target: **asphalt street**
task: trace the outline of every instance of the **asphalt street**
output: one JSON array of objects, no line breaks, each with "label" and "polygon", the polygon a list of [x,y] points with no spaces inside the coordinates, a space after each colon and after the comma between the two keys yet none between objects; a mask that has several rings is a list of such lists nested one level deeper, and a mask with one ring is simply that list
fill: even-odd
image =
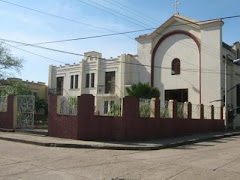
[{"label": "asphalt street", "polygon": [[126,151],[87,149],[74,149],[62,148],[44,147],[5,141],[0,141],[0,179],[35,179],[55,179],[59,180],[64,179],[87,179],[107,179],[112,180],[127,179],[131,180],[136,179],[162,179],[166,180],[171,179],[219,179],[240,179],[240,135],[232,137],[205,142],[168,149],[153,151]]}]

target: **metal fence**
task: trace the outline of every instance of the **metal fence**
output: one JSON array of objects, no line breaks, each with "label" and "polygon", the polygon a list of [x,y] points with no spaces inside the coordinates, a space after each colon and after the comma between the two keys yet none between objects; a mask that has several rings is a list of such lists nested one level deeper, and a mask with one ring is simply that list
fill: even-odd
[{"label": "metal fence", "polygon": [[163,106],[160,107],[160,117],[163,118],[169,118],[170,117],[169,112],[169,101],[165,101],[163,105]]},{"label": "metal fence", "polygon": [[0,112],[7,112],[7,96],[0,96]]},{"label": "metal fence", "polygon": [[65,115],[77,115],[77,97],[69,97],[59,96],[58,99],[58,104],[59,110],[58,114]]},{"label": "metal fence", "polygon": [[178,118],[182,118],[186,117],[184,114],[184,103],[178,102],[177,105],[177,116]]},{"label": "metal fence", "polygon": [[35,96],[31,95],[18,95],[17,98],[17,128],[23,128],[21,129],[30,128],[34,128],[34,124],[35,106]]},{"label": "metal fence", "polygon": [[150,107],[151,99],[139,99],[139,109],[140,117],[150,117]]},{"label": "metal fence", "polygon": [[204,119],[211,119],[211,106],[204,106]]},{"label": "metal fence", "polygon": [[105,115],[110,116],[122,116],[122,111],[123,101],[122,99],[118,99],[120,100],[110,101],[113,103],[110,103],[110,108],[107,114]]},{"label": "metal fence", "polygon": [[192,118],[195,119],[200,119],[200,105],[198,105],[192,104]]}]

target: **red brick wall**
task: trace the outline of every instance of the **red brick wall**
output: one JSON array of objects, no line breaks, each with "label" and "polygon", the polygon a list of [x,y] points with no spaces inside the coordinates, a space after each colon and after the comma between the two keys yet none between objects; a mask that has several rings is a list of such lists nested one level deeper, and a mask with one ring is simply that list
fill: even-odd
[{"label": "red brick wall", "polygon": [[[155,118],[139,118],[139,100],[134,97],[128,97],[124,98],[123,113],[123,117],[112,117],[94,116],[94,97],[91,95],[83,95],[78,98],[78,112],[77,116],[61,116],[57,115],[57,96],[49,96],[49,136],[62,137],[84,140],[141,140],[165,137],[173,137],[187,134],[220,131],[224,130],[224,120],[218,120],[191,119],[191,115],[186,119],[178,119],[176,115],[176,104],[174,107],[174,118],[164,119],[159,117],[159,111],[155,111]],[[155,109],[160,109],[160,103],[158,98],[155,103]]]},{"label": "red brick wall", "polygon": [[7,112],[0,112],[0,128],[7,129],[9,129],[14,130],[15,126],[14,128],[14,98],[16,98],[12,95],[9,95],[7,101],[8,99]]},{"label": "red brick wall", "polygon": [[50,95],[48,101],[49,102],[48,109],[48,132],[49,136],[56,137],[67,138],[74,139],[78,139],[78,123],[77,116],[73,116],[59,115],[57,113],[57,96]]}]

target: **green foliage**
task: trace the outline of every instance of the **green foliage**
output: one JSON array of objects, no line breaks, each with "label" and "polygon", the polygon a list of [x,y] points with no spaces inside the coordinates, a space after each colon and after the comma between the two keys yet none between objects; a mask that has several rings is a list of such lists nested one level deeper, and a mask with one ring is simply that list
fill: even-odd
[{"label": "green foliage", "polygon": [[43,99],[37,96],[35,99],[35,109],[38,113],[39,110],[44,109],[46,113],[47,111],[47,106],[48,108],[47,102]]},{"label": "green foliage", "polygon": [[169,110],[166,108],[160,108],[160,117],[164,118],[168,118],[171,116],[169,114]]},{"label": "green foliage", "polygon": [[121,104],[117,103],[118,104],[113,104],[110,108],[110,112],[109,110],[108,115],[113,116],[121,116]]},{"label": "green foliage", "polygon": [[138,84],[133,85],[129,88],[126,88],[128,95],[128,96],[132,96],[140,98],[148,99],[155,98],[159,98],[160,96],[160,90],[159,92],[158,88],[150,86],[149,83],[143,83],[139,82]]},{"label": "green foliage", "polygon": [[71,115],[77,114],[77,97],[69,97],[67,101],[68,113],[69,114],[73,114]]},{"label": "green foliage", "polygon": [[145,103],[145,104],[140,105],[139,112],[140,110],[139,114],[140,112],[140,117],[150,117],[150,105]]},{"label": "green foliage", "polygon": [[4,47],[1,43],[0,45],[0,79],[2,79],[10,75],[11,71],[13,70],[19,72],[22,67],[22,60],[18,58],[13,56],[8,48]]},{"label": "green foliage", "polygon": [[77,104],[77,97],[69,97],[68,102],[69,100],[69,105],[73,105],[76,106]]},{"label": "green foliage", "polygon": [[10,86],[8,86],[3,90],[1,95],[5,95],[4,96],[12,94],[10,95],[32,95],[32,93],[30,89],[26,84],[19,82]]}]

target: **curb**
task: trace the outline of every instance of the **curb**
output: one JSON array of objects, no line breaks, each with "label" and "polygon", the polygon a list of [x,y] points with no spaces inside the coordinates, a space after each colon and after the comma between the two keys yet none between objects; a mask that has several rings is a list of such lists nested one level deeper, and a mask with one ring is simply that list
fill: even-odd
[{"label": "curb", "polygon": [[15,132],[20,133],[29,134],[38,135],[47,136],[48,134],[48,132],[40,131],[26,130],[21,130],[17,129],[16,131],[15,129]]},{"label": "curb", "polygon": [[48,147],[52,147],[71,148],[76,148],[93,149],[97,149],[116,150],[128,150],[147,151],[158,150],[163,149],[176,147],[186,145],[192,144],[200,142],[207,141],[215,139],[219,139],[233,136],[237,136],[240,135],[240,132],[235,132],[237,133],[229,133],[221,135],[216,135],[211,137],[201,138],[173,143],[163,145],[149,146],[124,146],[98,145],[75,144],[52,143],[48,143],[38,142],[26,140],[11,138],[4,137],[0,137],[0,140],[3,140],[8,141],[21,143],[33,145]]},{"label": "curb", "polygon": [[15,130],[13,129],[8,129],[0,128],[0,132],[15,132]]}]

